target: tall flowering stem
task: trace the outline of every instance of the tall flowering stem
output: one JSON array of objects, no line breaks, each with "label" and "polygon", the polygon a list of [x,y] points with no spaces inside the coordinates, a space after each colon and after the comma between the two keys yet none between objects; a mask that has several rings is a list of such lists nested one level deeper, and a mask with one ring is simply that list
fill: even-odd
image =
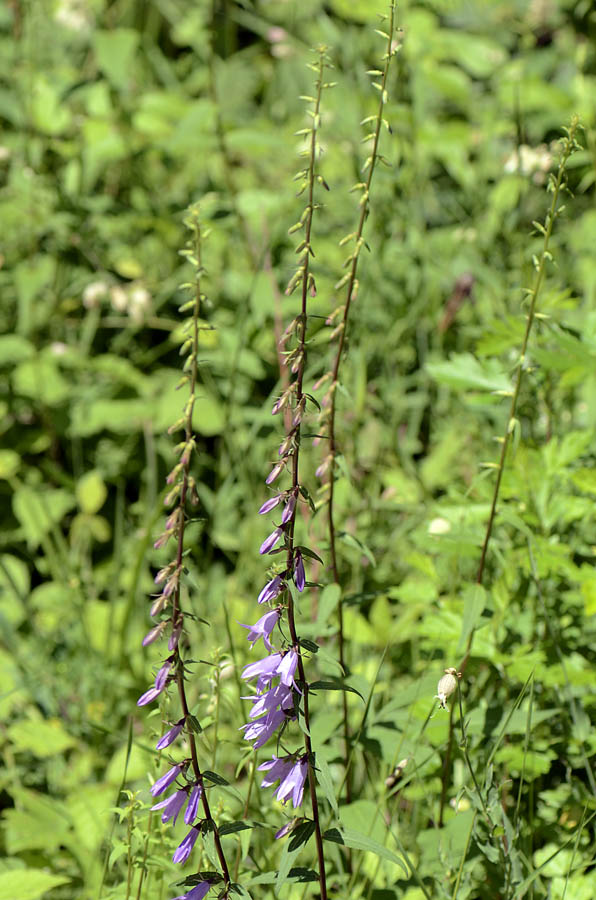
[{"label": "tall flowering stem", "polygon": [[[581,147],[576,138],[579,122],[574,116],[564,138],[556,176],[551,174],[546,188],[553,196],[543,223],[533,222],[534,227],[543,237],[541,253],[533,257],[535,273],[532,286],[524,290],[529,302],[525,330],[519,357],[516,364],[513,389],[510,393],[510,407],[504,434],[500,439],[501,449],[498,462],[491,465],[497,472],[489,515],[475,583],[483,585],[487,553],[493,530],[502,478],[512,436],[521,427],[516,415],[521,387],[525,374],[528,370],[527,350],[533,324],[540,315],[537,311],[537,303],[545,276],[547,263],[553,258],[549,248],[555,222],[564,209],[560,204],[560,196],[565,186],[567,164],[570,156]],[[451,764],[454,727],[453,722],[454,704],[450,712],[449,735],[447,749],[444,757],[439,821],[442,825],[447,792],[447,782]],[[459,669],[463,673],[470,657],[475,633],[473,628],[468,637],[465,651]]]},{"label": "tall flowering stem", "polygon": [[[231,879],[218,828],[212,816],[204,778],[199,761],[195,733],[200,730],[196,719],[190,712],[186,690],[185,665],[180,648],[185,621],[181,600],[181,588],[184,565],[187,507],[198,503],[196,484],[191,472],[191,463],[196,446],[192,423],[198,383],[198,356],[201,306],[204,296],[201,289],[202,267],[202,233],[197,209],[193,209],[186,224],[192,233],[189,249],[181,252],[195,268],[195,281],[183,286],[193,291],[193,298],[180,308],[180,312],[191,312],[185,327],[185,339],[180,350],[186,357],[182,378],[178,386],[188,388],[189,395],[180,418],[169,428],[169,433],[183,431],[183,440],[175,447],[180,458],[166,479],[170,487],[164,503],[173,509],[168,515],[164,530],[155,543],[156,548],[166,546],[171,540],[175,541],[175,557],[161,569],[154,580],[161,590],[153,600],[151,613],[158,621],[145,637],[143,644],[147,645],[168,635],[168,654],[157,674],[154,687],[141,696],[137,704],[142,707],[160,697],[170,685],[175,686],[179,700],[181,715],[157,743],[156,750],[166,750],[183,734],[187,740],[190,756],[172,767],[150,789],[155,798],[173,786],[173,793],[152,807],[162,809],[162,822],[175,821],[185,806],[184,822],[192,827],[173,855],[176,863],[186,862],[200,833],[211,833],[221,870],[216,882],[224,881],[220,896],[228,897]],[[203,897],[215,879],[201,883]],[[197,892],[194,887],[183,897],[194,898]]]},{"label": "tall flowering stem", "polygon": [[[335,471],[338,448],[336,433],[336,399],[340,367],[344,352],[348,321],[352,302],[357,299],[359,284],[357,273],[361,250],[364,244],[364,228],[370,209],[370,194],[373,177],[378,161],[388,165],[384,157],[379,154],[379,145],[382,128],[391,129],[384,115],[387,98],[387,84],[391,60],[399,48],[394,39],[395,25],[395,3],[391,1],[386,31],[377,30],[386,42],[382,70],[372,70],[373,85],[379,92],[379,104],[377,113],[363,120],[362,124],[373,129],[362,140],[372,142],[372,149],[362,168],[367,179],[354,185],[352,190],[360,192],[360,213],[356,231],[346,236],[341,242],[342,246],[353,242],[353,251],[343,262],[348,271],[335,285],[336,290],[346,289],[346,303],[336,311],[331,321],[340,320],[333,333],[337,340],[333,366],[325,378],[329,385],[324,400],[321,433],[328,438],[328,448],[326,457],[319,470],[321,476],[327,478],[327,521],[331,570],[334,584],[340,585],[340,576],[337,556],[335,523],[334,519]],[[342,692],[343,714],[343,730],[346,766],[346,801],[351,802],[350,745],[350,733],[346,692]],[[339,661],[345,673],[346,666],[344,619],[341,593],[338,602],[338,649]]]},{"label": "tall flowering stem", "polygon": [[[250,717],[253,721],[243,726],[245,739],[253,741],[256,750],[277,734],[278,748],[285,728],[301,714],[303,718],[303,750],[277,756],[258,767],[266,773],[261,786],[268,787],[279,781],[276,797],[284,803],[291,799],[294,808],[301,805],[307,780],[317,852],[320,894],[321,900],[327,899],[326,871],[315,775],[315,756],[310,736],[309,684],[305,672],[305,646],[314,652],[317,646],[300,640],[296,619],[293,591],[303,592],[307,586],[304,559],[315,556],[313,552],[295,542],[295,524],[299,504],[310,497],[300,478],[300,457],[302,422],[309,396],[304,390],[307,343],[308,295],[316,296],[315,278],[309,266],[313,252],[311,244],[313,217],[318,205],[315,200],[315,185],[328,186],[316,170],[319,151],[318,138],[322,91],[330,85],[322,80],[328,63],[325,47],[318,49],[318,61],[310,66],[316,73],[315,96],[302,98],[312,103],[310,126],[297,133],[307,137],[308,145],[302,154],[307,164],[295,177],[299,184],[298,196],[306,194],[306,206],[299,221],[290,230],[290,234],[303,230],[303,237],[296,249],[298,265],[286,288],[286,295],[290,295],[300,288],[300,311],[281,337],[288,370],[296,379],[283,389],[272,410],[273,414],[285,412],[285,434],[279,449],[278,458],[265,482],[270,486],[285,472],[290,475],[290,485],[265,501],[258,512],[263,515],[282,507],[280,521],[259,548],[262,555],[282,554],[285,562],[271,578],[259,594],[258,601],[262,604],[276,604],[253,625],[246,626],[251,647],[261,640],[270,655],[245,667],[242,677],[248,681],[256,679],[256,692],[251,698],[253,705]],[[279,652],[271,643],[272,633],[284,615],[289,636]],[[288,832],[283,828],[277,837]],[[285,350],[286,344],[292,344],[291,349]]]}]

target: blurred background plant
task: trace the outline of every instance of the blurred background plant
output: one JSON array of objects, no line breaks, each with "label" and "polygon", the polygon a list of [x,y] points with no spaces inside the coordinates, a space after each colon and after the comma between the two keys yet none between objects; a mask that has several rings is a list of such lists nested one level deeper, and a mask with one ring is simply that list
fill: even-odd
[{"label": "blurred background plant", "polygon": [[[340,302],[334,290],[345,253],[337,244],[358,215],[352,187],[368,154],[359,123],[378,109],[367,71],[379,66],[378,18],[385,0],[204,0],[191,4],[178,0],[13,0],[0,6],[0,246],[1,598],[2,843],[0,897],[97,897],[128,897],[142,866],[152,870],[143,897],[170,896],[172,835],[155,820],[147,829],[154,736],[131,710],[148,682],[148,661],[139,644],[148,627],[148,598],[164,555],[153,549],[172,452],[167,429],[179,404],[182,283],[189,277],[182,257],[184,209],[198,200],[211,233],[206,254],[209,297],[201,334],[201,394],[194,418],[200,515],[189,527],[190,610],[212,624],[196,655],[212,662],[213,678],[195,688],[211,712],[200,740],[230,784],[216,796],[218,816],[266,821],[255,795],[244,811],[249,762],[240,760],[238,667],[250,658],[233,620],[246,622],[264,574],[258,557],[262,474],[278,440],[269,410],[283,383],[275,340],[296,311],[282,293],[291,271],[296,202],[291,182],[311,79],[309,47],[328,45],[337,85],[326,98],[321,170],[330,188],[318,221],[310,384],[329,368],[332,351],[324,321]],[[408,0],[397,7],[402,46],[389,79],[383,154],[391,165],[377,168],[359,273],[360,286],[338,400],[339,475],[335,490],[350,680],[371,705],[349,695],[354,722],[353,803],[341,807],[341,822],[408,856],[410,873],[372,851],[362,855],[352,876],[338,865],[337,882],[357,897],[593,897],[595,577],[596,244],[596,13],[588,0]],[[581,150],[569,162],[571,196],[553,237],[553,254],[518,410],[520,426],[510,467],[505,471],[483,595],[473,587],[492,489],[490,467],[508,411],[498,392],[509,390],[524,330],[523,294],[541,238],[530,231],[548,207],[544,189],[561,131],[574,112],[582,117]],[[476,826],[484,810],[457,746],[447,784],[443,766],[450,716],[428,717],[443,669],[459,663],[472,628],[477,632],[462,684],[465,750],[511,854],[508,867]],[[339,783],[341,700],[325,693],[311,728],[328,770]],[[321,590],[301,633],[333,648],[335,594]],[[270,828],[241,832],[238,854],[257,859],[280,871]],[[326,559],[323,515],[309,525],[309,544]],[[442,782],[448,790],[443,829],[438,827]],[[309,480],[322,457],[315,448],[306,464]],[[132,793],[115,820],[124,782]],[[290,883],[285,896],[303,896],[304,885]],[[386,804],[385,778],[398,770]],[[265,879],[254,895],[274,896]]]}]

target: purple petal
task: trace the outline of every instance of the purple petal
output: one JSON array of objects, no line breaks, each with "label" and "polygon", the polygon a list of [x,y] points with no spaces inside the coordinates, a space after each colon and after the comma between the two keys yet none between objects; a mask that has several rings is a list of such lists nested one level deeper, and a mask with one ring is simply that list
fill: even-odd
[{"label": "purple petal", "polygon": [[173,863],[183,863],[187,860],[191,853],[198,836],[199,830],[193,827],[177,848],[173,856]]},{"label": "purple petal", "polygon": [[156,746],[156,750],[162,750],[171,745],[178,736],[184,727],[185,719],[181,719],[160,739]]},{"label": "purple petal", "polygon": [[200,785],[195,785],[191,792],[184,818],[185,824],[190,825],[197,817],[198,806],[202,793],[202,789]]},{"label": "purple petal", "polygon": [[303,592],[305,585],[305,572],[302,554],[298,549],[295,554],[294,581],[299,592]]},{"label": "purple petal", "polygon": [[262,505],[258,511],[260,515],[266,514],[276,507],[282,500],[284,495],[281,493],[269,499]]},{"label": "purple petal", "polygon": [[264,603],[276,599],[285,588],[285,583],[281,577],[282,576],[275,576],[272,580],[267,583],[258,596],[258,603]]},{"label": "purple petal", "polygon": [[153,810],[163,808],[164,810],[161,817],[164,824],[173,818],[174,825],[182,807],[187,800],[188,794],[186,790],[181,790],[150,808]]},{"label": "purple petal", "polygon": [[278,527],[268,536],[262,544],[259,551],[261,555],[269,553],[274,547],[284,533],[282,528]]},{"label": "purple petal", "polygon": [[178,764],[173,767],[152,785],[150,791],[153,796],[157,796],[167,789],[171,783],[175,781],[179,774],[182,768],[182,764]]},{"label": "purple petal", "polygon": [[281,662],[282,658],[281,653],[274,653],[263,659],[251,664],[247,665],[242,672],[242,679],[249,680],[256,677],[270,681],[277,673],[277,668]]},{"label": "purple petal", "polygon": [[281,683],[289,687],[295,686],[294,675],[298,661],[298,655],[296,650],[292,648],[291,650],[285,653],[281,661],[277,670]]},{"label": "purple petal", "polygon": [[172,664],[171,660],[167,660],[162,666],[158,672],[155,681],[155,689],[161,692],[164,688],[166,684],[167,680]]},{"label": "purple petal", "polygon": [[283,511],[281,520],[282,524],[286,524],[291,518],[294,512],[296,505],[296,495],[292,494],[289,499],[285,506]]},{"label": "purple petal", "polygon": [[136,705],[140,707],[146,705],[154,700],[161,694],[162,688],[159,689],[154,687],[145,692],[138,700]]}]

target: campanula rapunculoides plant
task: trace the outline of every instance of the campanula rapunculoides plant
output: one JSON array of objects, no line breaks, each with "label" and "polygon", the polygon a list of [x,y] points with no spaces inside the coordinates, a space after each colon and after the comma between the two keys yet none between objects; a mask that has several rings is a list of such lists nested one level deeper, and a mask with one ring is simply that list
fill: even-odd
[{"label": "campanula rapunculoides plant", "polygon": [[142,642],[145,646],[167,640],[167,652],[159,668],[153,685],[137,701],[137,706],[144,706],[167,696],[162,708],[168,712],[164,733],[155,746],[159,753],[184,743],[188,751],[186,756],[172,765],[151,787],[153,798],[162,798],[151,809],[161,811],[162,822],[176,823],[181,813],[185,826],[191,826],[173,854],[173,863],[185,864],[189,858],[200,834],[211,834],[221,871],[214,873],[199,873],[182,883],[190,888],[182,897],[186,900],[202,899],[212,885],[218,885],[219,897],[229,897],[231,878],[218,827],[212,816],[208,795],[210,783],[199,760],[196,735],[200,730],[198,719],[190,712],[186,686],[190,673],[182,648],[185,634],[185,612],[182,588],[184,575],[185,534],[190,508],[198,503],[197,487],[190,468],[197,445],[193,429],[193,414],[199,388],[199,364],[198,360],[201,310],[205,300],[202,288],[202,242],[207,235],[202,231],[197,208],[191,210],[186,223],[191,232],[189,247],[182,252],[194,269],[194,282],[184,286],[193,293],[192,299],[182,305],[179,312],[191,313],[184,325],[185,336],[180,351],[185,358],[179,389],[189,391],[181,416],[169,429],[170,433],[182,432],[182,439],[175,448],[179,459],[167,477],[168,491],[163,504],[170,509],[164,529],[155,542],[155,548],[174,546],[172,559],[154,576],[158,592],[152,599],[151,616],[157,620]]},{"label": "campanula rapunculoides plant", "polygon": [[[294,379],[274,403],[272,414],[284,413],[286,429],[276,459],[265,481],[276,492],[263,503],[259,511],[263,516],[282,508],[278,523],[260,546],[260,555],[271,557],[282,555],[283,563],[275,568],[258,598],[260,604],[276,604],[254,626],[248,626],[251,648],[261,637],[269,655],[245,667],[241,676],[248,681],[256,681],[256,692],[251,698],[250,722],[243,726],[245,740],[252,741],[255,751],[276,737],[276,749],[271,759],[258,767],[266,773],[261,786],[269,787],[279,782],[276,797],[284,803],[290,800],[295,808],[301,807],[307,781],[318,857],[321,900],[327,897],[325,861],[315,774],[316,762],[310,736],[309,684],[305,672],[305,643],[300,640],[296,616],[293,589],[301,595],[307,586],[304,559],[315,556],[312,551],[296,542],[295,530],[298,508],[308,502],[309,494],[299,475],[302,429],[308,397],[304,385],[307,348],[308,297],[316,295],[315,277],[311,270],[313,217],[318,205],[315,192],[317,185],[328,186],[318,171],[322,92],[330,84],[324,83],[324,73],[329,64],[325,48],[319,48],[317,62],[309,66],[316,74],[315,95],[306,99],[312,104],[310,125],[299,132],[307,138],[307,146],[303,153],[307,165],[295,176],[299,184],[298,197],[306,193],[307,203],[299,221],[289,229],[291,233],[301,232],[303,236],[295,251],[299,256],[297,268],[286,287],[288,297],[299,291],[300,309],[284,332],[283,342],[287,366]],[[303,748],[286,751],[284,743],[287,726],[298,718],[303,724]],[[286,639],[282,632],[282,650],[274,651],[270,636],[282,618],[289,634]]]},{"label": "campanula rapunculoides plant", "polygon": [[[386,44],[382,62],[383,68],[370,70],[373,86],[379,93],[379,104],[377,113],[364,119],[361,124],[371,129],[362,140],[366,142],[372,141],[372,148],[362,167],[362,179],[350,189],[360,194],[357,229],[341,239],[340,246],[352,245],[353,249],[343,262],[346,273],[334,286],[335,292],[345,290],[345,302],[333,310],[326,323],[334,327],[329,339],[335,345],[331,368],[318,382],[328,386],[322,399],[319,432],[315,444],[323,440],[324,458],[315,472],[323,482],[321,493],[327,504],[327,533],[329,544],[330,569],[333,583],[341,589],[342,583],[338,558],[336,525],[334,515],[334,504],[337,461],[339,450],[336,431],[337,417],[337,395],[340,367],[346,348],[347,331],[351,305],[357,300],[359,287],[357,274],[361,251],[365,245],[364,230],[370,210],[371,186],[377,162],[390,166],[390,162],[378,151],[382,128],[391,133],[390,125],[385,117],[385,108],[388,98],[387,88],[391,60],[400,47],[394,39],[396,6],[392,1],[387,20],[382,22],[377,32]],[[342,695],[345,766],[345,793],[347,802],[351,803],[351,744],[348,714],[347,694],[344,690]],[[346,645],[342,596],[340,592],[337,606],[338,616],[338,658],[343,673],[347,674]]]}]

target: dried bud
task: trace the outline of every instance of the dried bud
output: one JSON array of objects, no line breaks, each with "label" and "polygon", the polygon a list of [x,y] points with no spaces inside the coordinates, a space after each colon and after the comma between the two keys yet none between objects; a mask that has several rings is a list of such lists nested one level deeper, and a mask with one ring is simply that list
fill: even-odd
[{"label": "dried bud", "polygon": [[438,683],[437,690],[437,694],[434,698],[439,700],[439,704],[442,709],[447,709],[446,700],[455,690],[458,683],[457,679],[461,677],[461,673],[457,673],[456,669],[452,667],[445,670],[445,674]]}]

